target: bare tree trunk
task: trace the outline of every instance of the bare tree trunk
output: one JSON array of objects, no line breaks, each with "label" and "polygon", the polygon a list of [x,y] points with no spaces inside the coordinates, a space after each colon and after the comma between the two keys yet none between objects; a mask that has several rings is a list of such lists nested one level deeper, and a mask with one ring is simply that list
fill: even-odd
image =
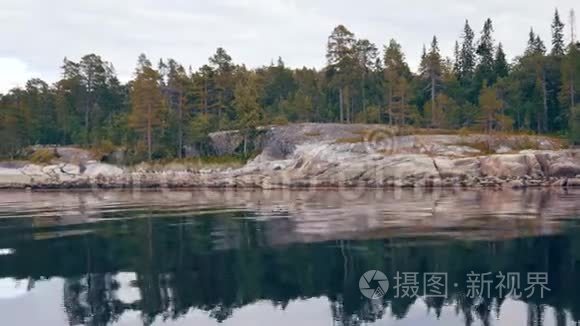
[{"label": "bare tree trunk", "polygon": [[181,159],[183,155],[183,125],[182,127],[183,121],[183,95],[181,90],[179,93],[178,115],[178,158]]},{"label": "bare tree trunk", "polygon": [[347,123],[349,122],[349,118],[350,102],[349,89],[347,86],[344,91],[344,97],[343,101],[344,111],[344,122]]},{"label": "bare tree trunk", "polygon": [[348,114],[348,119],[347,117],[348,123],[352,123],[353,119],[354,109],[354,97],[352,96],[350,96],[350,92],[348,93],[349,97],[349,101]]},{"label": "bare tree trunk", "polygon": [[407,108],[406,103],[405,93],[404,91],[400,94],[402,95],[401,102],[401,123],[403,127],[405,126],[406,122],[405,123],[406,113]]},{"label": "bare tree trunk", "polygon": [[392,82],[391,85],[389,87],[389,105],[388,103],[389,111],[389,125],[392,126],[393,124],[393,108],[392,110],[393,102],[393,87]]},{"label": "bare tree trunk", "polygon": [[339,90],[339,122],[342,123],[343,121],[343,90],[342,86]]},{"label": "bare tree trunk", "polygon": [[88,103],[85,107],[84,121],[85,123],[85,141],[87,146],[88,146],[90,142],[89,131],[89,105]]},{"label": "bare tree trunk", "polygon": [[208,90],[207,81],[204,77],[204,104],[203,102],[204,108],[204,114],[207,115],[208,111],[208,96],[209,98]]},{"label": "bare tree trunk", "polygon": [[152,159],[152,115],[151,104],[148,104],[147,109],[147,130],[146,132],[148,152],[148,160],[151,161]]},{"label": "bare tree trunk", "polygon": [[247,154],[247,132],[244,132],[243,150],[244,156],[248,155]]},{"label": "bare tree trunk", "polygon": [[432,126],[435,126],[436,122],[435,115],[435,109],[436,105],[435,100],[435,76],[432,76],[431,81],[431,122]]},{"label": "bare tree trunk", "polygon": [[542,72],[542,81],[543,101],[543,131],[546,132],[548,131],[548,106],[547,95],[547,91],[546,74],[544,69]]},{"label": "bare tree trunk", "polygon": [[571,107],[574,108],[576,104],[575,103],[575,91],[574,78],[574,74],[572,69],[571,73],[570,86],[570,97]]},{"label": "bare tree trunk", "polygon": [[365,74],[363,74],[362,85],[361,84],[362,92],[362,109],[364,114],[365,120],[367,119],[366,110],[366,99],[365,82]]}]

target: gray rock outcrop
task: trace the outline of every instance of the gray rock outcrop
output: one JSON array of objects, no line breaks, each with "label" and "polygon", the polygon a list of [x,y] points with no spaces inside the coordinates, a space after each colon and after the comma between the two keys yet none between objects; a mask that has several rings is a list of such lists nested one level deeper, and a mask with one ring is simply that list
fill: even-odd
[{"label": "gray rock outcrop", "polygon": [[[333,187],[504,187],[516,188],[544,186],[569,187],[578,185],[576,176],[580,175],[580,151],[560,149],[555,140],[540,137],[514,136],[498,139],[488,135],[397,135],[397,131],[381,126],[321,124],[300,124],[281,127],[262,128],[259,143],[262,153],[242,167],[235,169],[191,169],[178,163],[157,168],[145,164],[132,167],[122,167],[91,161],[82,164],[62,163],[44,166],[29,164],[0,164],[0,188],[15,188],[118,187],[243,187],[268,188]],[[239,147],[243,140],[238,132],[223,132],[210,135],[214,143],[219,145],[218,153],[227,154]],[[483,154],[480,148],[484,143],[488,150],[499,149],[501,153]],[[532,144],[533,149],[516,151],[523,143]]]}]

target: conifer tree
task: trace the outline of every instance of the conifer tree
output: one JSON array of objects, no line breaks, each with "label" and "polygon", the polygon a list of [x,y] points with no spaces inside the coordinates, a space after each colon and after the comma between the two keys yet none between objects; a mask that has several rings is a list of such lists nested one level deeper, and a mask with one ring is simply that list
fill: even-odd
[{"label": "conifer tree", "polygon": [[238,124],[244,136],[243,154],[247,156],[247,145],[249,136],[252,133],[262,120],[263,113],[259,101],[259,86],[257,81],[257,77],[254,73],[250,73],[237,83],[235,90],[234,101],[235,108],[238,116]]},{"label": "conifer tree", "polygon": [[509,73],[509,67],[503,47],[502,43],[500,42],[496,50],[494,62],[494,71],[495,75],[499,78],[507,77]]},{"label": "conifer tree", "polygon": [[564,29],[564,25],[560,19],[559,14],[557,9],[556,9],[551,27],[552,29],[552,46],[551,55],[556,56],[563,56],[565,52],[564,35],[563,31]]},{"label": "conifer tree", "polygon": [[454,48],[454,52],[453,71],[454,75],[458,77],[461,73],[461,60],[460,56],[459,42],[457,41],[455,41]]},{"label": "conifer tree", "polygon": [[404,111],[405,101],[407,101],[409,97],[408,95],[409,87],[408,79],[410,75],[410,71],[401,48],[401,45],[393,39],[391,39],[388,46],[385,47],[384,56],[385,74],[388,84],[387,96],[389,112],[389,122],[392,124],[398,107],[401,107],[400,111]]},{"label": "conifer tree", "polygon": [[345,26],[339,25],[332,32],[328,39],[326,56],[328,67],[328,72],[331,84],[336,85],[339,91],[339,122],[349,121],[349,112],[348,105],[350,101],[348,95],[353,71],[356,61],[356,53],[355,48],[356,42],[354,34],[348,30]]},{"label": "conifer tree", "polygon": [[362,111],[366,113],[367,100],[366,96],[367,80],[368,76],[372,71],[375,67],[379,54],[378,49],[375,44],[365,39],[360,40],[356,41],[355,48],[356,55],[360,69],[361,92],[362,102]]},{"label": "conifer tree", "polygon": [[480,85],[484,83],[491,84],[495,83],[494,68],[494,42],[492,34],[493,32],[493,27],[491,19],[488,18],[485,22],[482,30],[481,35],[476,52],[479,58],[477,68],[477,77]]},{"label": "conifer tree", "polygon": [[500,125],[500,123],[503,119],[503,116],[501,114],[501,110],[503,105],[501,100],[497,97],[497,91],[494,87],[490,87],[486,85],[484,85],[481,91],[479,101],[481,109],[483,129],[488,133],[493,132],[496,127]]},{"label": "conifer tree", "polygon": [[[442,60],[436,36],[434,36],[432,40],[429,52],[422,55],[422,60],[420,66],[420,73],[423,79],[427,81],[430,96],[431,108],[431,112],[436,112],[436,102],[437,90],[441,84],[442,68]],[[431,125],[434,126],[438,123],[432,113],[431,120]]]},{"label": "conifer tree", "polygon": [[463,41],[462,42],[459,59],[459,74],[458,76],[459,80],[465,81],[471,79],[475,70],[476,62],[476,49],[474,43],[474,37],[475,35],[467,20],[465,20],[464,30],[461,37]]},{"label": "conifer tree", "polygon": [[185,130],[185,126],[189,124],[189,113],[186,108],[187,104],[187,98],[190,91],[190,80],[184,68],[173,59],[169,59],[167,63],[166,82],[163,91],[165,96],[171,122],[175,127],[175,138],[177,157],[182,158],[183,154]]},{"label": "conifer tree", "polygon": [[152,160],[154,136],[155,128],[159,127],[162,123],[164,107],[163,102],[163,98],[160,85],[160,75],[154,68],[153,70],[151,63],[144,54],[141,54],[138,61],[138,66],[135,73],[136,76],[131,89],[131,96],[132,110],[129,118],[130,124],[137,132],[143,135],[148,159]]}]

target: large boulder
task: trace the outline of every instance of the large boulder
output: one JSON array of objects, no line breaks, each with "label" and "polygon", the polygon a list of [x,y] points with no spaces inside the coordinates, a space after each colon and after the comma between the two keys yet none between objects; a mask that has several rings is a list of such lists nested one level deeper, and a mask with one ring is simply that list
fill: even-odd
[{"label": "large boulder", "polygon": [[243,140],[243,136],[239,131],[235,130],[233,131],[224,131],[216,132],[209,134],[212,150],[215,155],[221,156],[226,155],[230,155],[234,154],[237,148],[242,144]]},{"label": "large boulder", "polygon": [[84,149],[73,147],[56,147],[55,150],[58,157],[59,161],[63,162],[68,163],[78,164],[82,162],[86,162],[91,160],[98,159],[92,152]]},{"label": "large boulder", "polygon": [[0,188],[19,187],[24,186],[30,183],[31,177],[26,175],[22,173],[21,168],[13,167],[0,167]]},{"label": "large boulder", "polygon": [[102,163],[91,163],[86,166],[83,175],[90,177],[100,177],[98,176],[107,177],[113,177],[123,175],[124,171],[123,169],[113,165]]},{"label": "large boulder", "polygon": [[478,177],[481,175],[481,162],[479,158],[475,157],[461,158],[455,159],[447,157],[436,157],[432,160],[434,160],[435,165],[439,172],[441,179],[450,178],[455,178]]},{"label": "large boulder", "polygon": [[398,155],[394,155],[386,156],[383,160],[377,161],[375,170],[368,171],[366,175],[367,179],[373,179],[373,178],[385,180],[400,180],[408,178],[420,179],[431,178],[439,178],[439,173],[432,158],[427,155],[417,154],[400,154]]},{"label": "large boulder", "polygon": [[526,176],[535,177],[540,177],[544,175],[541,166],[536,158],[536,156],[532,154],[523,153],[520,154],[493,155],[481,158],[481,172],[483,176],[500,177],[522,177]]},{"label": "large boulder", "polygon": [[544,171],[547,176],[560,178],[565,177],[572,178],[580,174],[580,151],[552,151],[548,152],[538,152],[534,154],[541,165]]}]

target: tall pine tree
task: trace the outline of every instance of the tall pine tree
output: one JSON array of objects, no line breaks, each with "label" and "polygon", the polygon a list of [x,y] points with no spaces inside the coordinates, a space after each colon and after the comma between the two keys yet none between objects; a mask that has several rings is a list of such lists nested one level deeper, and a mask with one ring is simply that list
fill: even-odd
[{"label": "tall pine tree", "polygon": [[430,106],[431,126],[436,126],[437,124],[436,114],[435,113],[437,109],[436,104],[436,100],[438,88],[441,86],[441,81],[443,69],[443,63],[438,44],[438,41],[435,35],[432,40],[429,52],[422,55],[422,60],[420,64],[420,73],[422,77],[427,83],[427,87],[430,98]]},{"label": "tall pine tree", "polygon": [[552,45],[551,56],[563,56],[565,52],[564,35],[563,31],[564,29],[564,25],[560,19],[559,14],[557,9],[556,9],[551,27],[552,29]]},{"label": "tall pine tree", "polygon": [[492,34],[493,32],[493,25],[491,19],[488,18],[484,24],[478,44],[477,51],[476,51],[478,56],[477,75],[478,85],[486,84],[491,85],[495,82],[496,78],[494,72],[494,42]]},{"label": "tall pine tree", "polygon": [[473,76],[475,70],[476,62],[476,49],[474,43],[474,39],[475,35],[467,20],[466,19],[461,39],[462,37],[462,43],[460,51],[459,62],[459,73],[458,77],[460,81],[469,81]]},{"label": "tall pine tree", "polygon": [[131,96],[132,110],[129,118],[130,124],[136,131],[142,135],[147,154],[147,158],[151,160],[153,156],[155,132],[157,128],[161,126],[163,121],[164,102],[160,84],[160,74],[152,67],[151,63],[143,53],[139,58],[136,72],[136,76],[131,89]]}]

